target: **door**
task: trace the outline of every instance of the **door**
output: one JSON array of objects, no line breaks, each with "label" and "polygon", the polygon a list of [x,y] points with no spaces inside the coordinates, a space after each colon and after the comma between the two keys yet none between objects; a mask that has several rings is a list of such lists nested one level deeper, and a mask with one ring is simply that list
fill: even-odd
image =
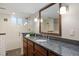
[{"label": "door", "polygon": [[5,35],[0,35],[0,56],[5,56],[6,55],[5,46]]},{"label": "door", "polygon": [[[0,15],[1,18],[0,23],[0,32],[6,33],[6,51],[9,50],[20,48],[21,48],[22,44],[22,40],[23,41],[21,38],[22,26],[22,25],[17,24],[16,19],[17,21],[17,18],[13,18],[9,15],[7,15],[3,14],[5,15]],[[2,20],[6,17],[8,20],[9,21],[6,21]],[[12,21],[12,19],[13,19],[13,20]]]}]

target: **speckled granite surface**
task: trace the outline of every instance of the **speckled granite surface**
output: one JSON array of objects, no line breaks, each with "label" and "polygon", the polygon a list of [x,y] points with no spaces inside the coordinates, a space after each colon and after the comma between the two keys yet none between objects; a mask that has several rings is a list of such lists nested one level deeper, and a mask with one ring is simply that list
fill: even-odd
[{"label": "speckled granite surface", "polygon": [[35,40],[39,40],[39,37],[29,37],[28,39],[42,46],[55,52],[60,55],[65,56],[79,56],[79,45],[77,45],[66,43],[61,41],[50,39],[44,38],[40,38],[48,41],[43,42],[39,42]]}]

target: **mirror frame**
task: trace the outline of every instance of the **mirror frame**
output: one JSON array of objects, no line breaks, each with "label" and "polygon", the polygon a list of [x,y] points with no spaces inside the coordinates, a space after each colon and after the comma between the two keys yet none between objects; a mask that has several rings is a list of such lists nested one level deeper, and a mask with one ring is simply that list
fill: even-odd
[{"label": "mirror frame", "polygon": [[[39,21],[39,33],[49,35],[61,36],[61,15],[59,13],[59,33],[50,33],[42,32],[41,29],[41,21]],[[39,10],[39,20],[41,20],[41,12],[54,5],[58,3],[51,3],[47,5],[46,6]],[[59,8],[61,7],[61,3],[59,3]],[[59,11],[60,11],[61,10],[59,10]]]}]

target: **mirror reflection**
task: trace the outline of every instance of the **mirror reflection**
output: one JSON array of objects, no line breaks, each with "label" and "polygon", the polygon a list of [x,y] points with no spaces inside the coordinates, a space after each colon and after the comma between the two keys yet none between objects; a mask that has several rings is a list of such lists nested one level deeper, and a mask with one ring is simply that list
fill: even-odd
[{"label": "mirror reflection", "polygon": [[55,33],[59,34],[59,4],[55,4],[41,11],[41,32],[46,33]]}]

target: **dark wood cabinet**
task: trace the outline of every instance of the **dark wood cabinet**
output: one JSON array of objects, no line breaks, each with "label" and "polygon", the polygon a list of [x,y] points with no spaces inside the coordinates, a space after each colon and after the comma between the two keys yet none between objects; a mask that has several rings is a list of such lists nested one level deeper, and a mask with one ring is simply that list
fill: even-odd
[{"label": "dark wood cabinet", "polygon": [[33,42],[32,42],[28,40],[28,51],[27,49],[28,53],[28,56],[33,56]]},{"label": "dark wood cabinet", "polygon": [[23,47],[24,49],[23,48],[24,56],[27,56],[27,48]]},{"label": "dark wood cabinet", "polygon": [[35,52],[34,55],[37,56],[46,56],[47,54],[47,50],[40,46],[36,44],[35,43],[35,47],[33,48],[35,48]]},{"label": "dark wood cabinet", "polygon": [[27,42],[25,41],[23,41],[23,48],[24,56],[27,56]]},{"label": "dark wood cabinet", "polygon": [[59,56],[57,54],[49,50],[48,51],[48,56]]},{"label": "dark wood cabinet", "polygon": [[40,52],[36,50],[34,54],[34,56],[46,56],[40,53]]},{"label": "dark wood cabinet", "polygon": [[27,39],[23,39],[23,48],[24,56],[58,56],[58,55],[50,50],[47,49],[36,43],[31,41],[32,40]]}]

